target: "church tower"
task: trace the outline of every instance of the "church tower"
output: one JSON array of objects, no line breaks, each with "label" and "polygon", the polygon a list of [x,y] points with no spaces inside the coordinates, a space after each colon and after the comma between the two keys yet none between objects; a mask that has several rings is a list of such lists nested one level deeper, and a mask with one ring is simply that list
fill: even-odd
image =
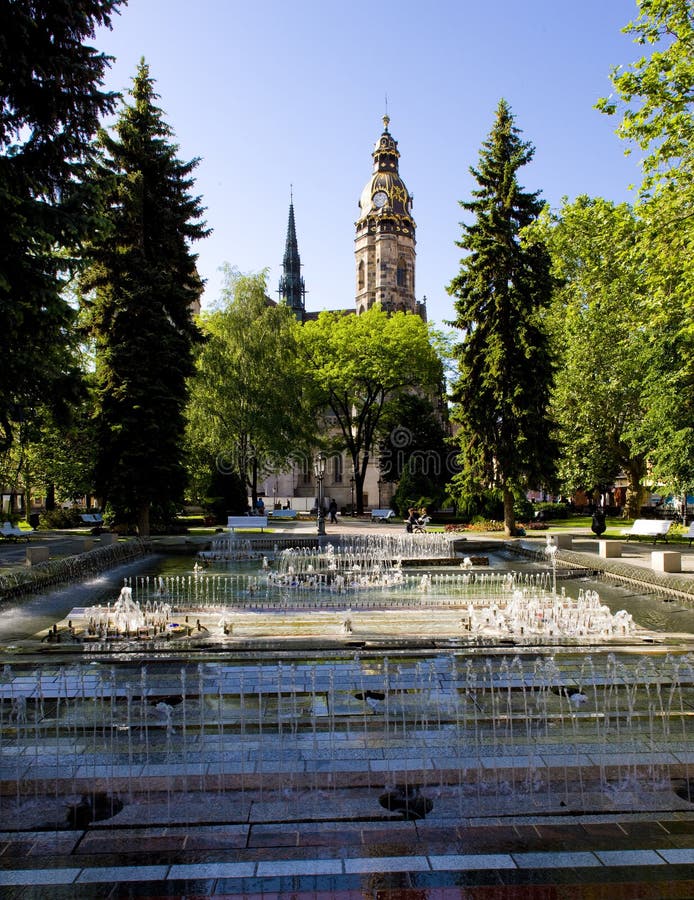
[{"label": "church tower", "polygon": [[404,311],[416,313],[426,320],[426,305],[415,300],[415,223],[412,217],[413,199],[399,175],[398,167],[399,153],[396,142],[388,130],[390,118],[386,115],[383,119],[384,129],[373,151],[373,173],[363,190],[359,202],[360,216],[356,223],[355,253],[356,263],[356,313],[363,313],[378,301],[385,312]]},{"label": "church tower", "polygon": [[298,251],[293,204],[293,197],[290,196],[289,216],[285,250],[283,261],[283,272],[280,278],[279,287],[280,302],[288,306],[293,312],[298,321],[303,323],[305,315],[305,290],[304,281],[301,275],[301,264]]}]

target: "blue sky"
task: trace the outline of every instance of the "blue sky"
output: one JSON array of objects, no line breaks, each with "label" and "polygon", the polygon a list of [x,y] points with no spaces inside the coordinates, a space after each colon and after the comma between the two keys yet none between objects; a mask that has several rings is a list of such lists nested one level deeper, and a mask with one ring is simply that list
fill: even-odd
[{"label": "blue sky", "polygon": [[405,0],[383,3],[322,0],[130,0],[110,30],[97,33],[96,46],[117,58],[107,77],[108,88],[127,91],[141,55],[146,58],[167,120],[174,131],[181,159],[200,158],[195,180],[213,235],[196,245],[201,275],[206,279],[205,305],[219,296],[220,268],[225,261],[248,273],[268,268],[270,294],[276,296],[286,233],[290,185],[293,189],[298,240],[310,310],[353,306],[355,285],[353,246],[358,197],[371,172],[371,151],[381,132],[386,94],[392,134],[400,144],[400,173],[414,198],[417,244],[416,294],[427,298],[429,318],[439,323],[452,316],[453,306],[445,287],[459,269],[460,200],[468,199],[474,183],[468,168],[477,163],[481,144],[490,131],[499,99],[506,98],[525,137],[537,148],[533,162],[521,171],[521,181],[527,189],[538,190],[553,207],[582,193],[620,201],[634,198],[628,186],[639,181],[638,154],[628,157],[614,131],[617,121],[592,109],[598,97],[611,93],[610,68],[636,60],[642,52],[621,29],[638,15],[635,0]]}]

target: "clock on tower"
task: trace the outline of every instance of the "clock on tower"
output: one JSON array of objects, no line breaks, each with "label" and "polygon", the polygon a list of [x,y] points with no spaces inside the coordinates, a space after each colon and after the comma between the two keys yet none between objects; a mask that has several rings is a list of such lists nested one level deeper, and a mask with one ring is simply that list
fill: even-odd
[{"label": "clock on tower", "polygon": [[384,130],[376,144],[373,153],[373,173],[363,190],[359,201],[360,215],[356,223],[355,256],[357,274],[356,305],[358,314],[364,312],[378,301],[387,312],[404,311],[417,313],[426,319],[425,307],[415,299],[415,224],[411,213],[413,200],[400,176],[398,162],[400,156],[397,143],[389,132],[389,117],[383,116]]}]

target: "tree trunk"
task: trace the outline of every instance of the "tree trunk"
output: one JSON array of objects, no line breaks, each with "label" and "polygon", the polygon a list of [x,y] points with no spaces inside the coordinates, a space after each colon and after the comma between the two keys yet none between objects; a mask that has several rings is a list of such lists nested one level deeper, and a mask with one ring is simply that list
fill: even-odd
[{"label": "tree trunk", "polygon": [[29,517],[31,513],[31,496],[32,490],[30,473],[28,467],[25,472],[24,485],[24,518],[27,523],[29,522]]},{"label": "tree trunk", "polygon": [[514,509],[514,495],[506,486],[503,490],[504,518],[504,529],[506,537],[513,537],[516,533],[516,529]]},{"label": "tree trunk", "polygon": [[364,511],[363,492],[363,488],[364,480],[363,476],[360,472],[356,472],[355,477],[355,499],[356,511],[358,515],[362,515]]},{"label": "tree trunk", "polygon": [[355,475],[355,485],[357,514],[360,515],[364,513],[364,485],[365,477],[368,465],[368,461],[369,457],[367,452],[363,458],[360,465],[355,465],[354,469]]},{"label": "tree trunk", "polygon": [[149,537],[150,531],[150,504],[148,503],[142,505],[138,511],[138,517],[137,528],[139,537]]},{"label": "tree trunk", "polygon": [[255,513],[257,509],[258,493],[257,483],[258,481],[258,464],[257,459],[254,455],[252,459],[251,490],[251,513]]},{"label": "tree trunk", "polygon": [[641,482],[644,472],[644,463],[640,460],[633,460],[625,467],[628,480],[626,499],[626,505],[628,517],[634,519],[639,517],[640,509],[643,504],[645,491]]},{"label": "tree trunk", "polygon": [[45,507],[47,511],[52,511],[56,508],[55,491],[55,485],[52,481],[47,484],[46,490]]}]

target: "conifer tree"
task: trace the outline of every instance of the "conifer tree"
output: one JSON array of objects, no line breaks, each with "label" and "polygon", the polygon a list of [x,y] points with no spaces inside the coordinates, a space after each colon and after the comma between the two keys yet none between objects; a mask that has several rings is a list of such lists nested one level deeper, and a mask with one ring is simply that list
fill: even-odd
[{"label": "conifer tree", "polygon": [[33,408],[41,405],[60,410],[73,396],[78,370],[68,349],[74,334],[74,311],[60,291],[75,262],[65,252],[82,238],[91,218],[82,193],[81,172],[101,115],[113,110],[116,95],[100,90],[109,58],[83,42],[94,37],[96,26],[110,26],[111,17],[124,0],[0,0],[0,235],[0,452],[9,448],[20,425]]},{"label": "conifer tree", "polygon": [[131,89],[132,105],[124,104],[113,135],[101,132],[102,160],[94,178],[102,199],[102,221],[91,248],[92,264],[83,283],[90,331],[95,341],[96,359],[98,433],[97,493],[113,507],[117,520],[136,523],[140,535],[148,535],[150,509],[154,506],[163,509],[182,498],[186,477],[183,450],[188,377],[193,373],[193,349],[200,336],[192,314],[203,289],[189,243],[206,235],[199,198],[191,195],[196,160],[185,163],[176,158],[177,148],[171,141],[172,132],[158,107],[147,64],[142,60]]},{"label": "conifer tree", "polygon": [[548,251],[541,242],[523,246],[519,233],[537,217],[543,205],[538,194],[524,191],[517,181],[518,170],[531,161],[535,149],[521,138],[507,103],[500,100],[494,127],[481,149],[479,167],[470,169],[479,186],[472,191],[473,199],[460,205],[475,217],[472,224],[462,224],[462,239],[456,244],[467,252],[458,275],[447,288],[455,298],[456,317],[453,323],[464,335],[456,350],[460,374],[453,391],[461,470],[454,480],[453,488],[461,497],[486,489],[501,489],[504,502],[504,524],[507,535],[515,533],[514,500],[528,489],[553,482],[557,452],[548,412],[553,366],[542,315],[551,298],[553,288]]}]

